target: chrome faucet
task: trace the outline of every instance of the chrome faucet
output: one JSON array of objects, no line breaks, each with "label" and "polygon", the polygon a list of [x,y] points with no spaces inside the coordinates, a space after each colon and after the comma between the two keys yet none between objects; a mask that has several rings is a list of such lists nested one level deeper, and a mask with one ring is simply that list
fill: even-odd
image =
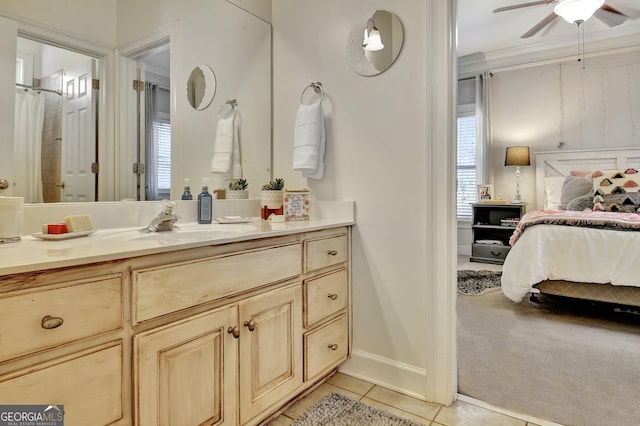
[{"label": "chrome faucet", "polygon": [[139,230],[141,232],[147,233],[154,232],[160,232],[169,231],[173,230],[173,226],[176,221],[181,218],[174,213],[176,204],[172,201],[168,200],[162,200],[161,202],[163,209],[161,213],[155,218],[152,221],[149,225]]}]

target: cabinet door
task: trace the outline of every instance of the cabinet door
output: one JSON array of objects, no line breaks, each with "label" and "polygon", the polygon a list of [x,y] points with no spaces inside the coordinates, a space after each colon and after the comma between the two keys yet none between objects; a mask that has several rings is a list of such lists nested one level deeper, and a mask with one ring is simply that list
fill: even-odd
[{"label": "cabinet door", "polygon": [[135,420],[137,425],[177,425],[194,426],[203,424],[212,425],[235,425],[237,418],[237,358],[238,340],[228,331],[237,325],[237,308],[234,306],[202,314],[162,327],[139,334],[134,339]]},{"label": "cabinet door", "polygon": [[272,291],[249,299],[240,304],[241,333],[240,338],[240,416],[242,425],[271,406],[284,400],[298,389],[302,383],[302,292],[300,284],[296,286]]}]

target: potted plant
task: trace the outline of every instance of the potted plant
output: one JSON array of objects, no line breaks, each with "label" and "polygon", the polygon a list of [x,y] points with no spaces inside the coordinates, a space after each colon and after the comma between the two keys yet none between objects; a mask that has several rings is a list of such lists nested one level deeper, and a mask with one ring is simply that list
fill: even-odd
[{"label": "potted plant", "polygon": [[230,181],[228,189],[226,192],[226,199],[248,199],[249,194],[248,191],[248,183],[246,179],[241,178],[236,180]]},{"label": "potted plant", "polygon": [[261,193],[261,207],[266,207],[273,210],[282,208],[283,204],[284,188],[285,181],[281,178],[277,178],[264,185],[263,185]]}]

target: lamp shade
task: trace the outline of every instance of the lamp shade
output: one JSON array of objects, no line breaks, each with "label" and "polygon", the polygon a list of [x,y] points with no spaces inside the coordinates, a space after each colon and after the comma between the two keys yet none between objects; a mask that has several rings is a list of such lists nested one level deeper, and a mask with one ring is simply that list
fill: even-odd
[{"label": "lamp shade", "polygon": [[554,12],[570,23],[582,22],[586,21],[604,4],[604,0],[561,0],[554,8]]},{"label": "lamp shade", "polygon": [[505,157],[505,166],[530,166],[530,152],[528,146],[514,146],[512,147],[507,147]]},{"label": "lamp shade", "polygon": [[368,35],[368,41],[364,47],[365,50],[370,51],[374,51],[383,50],[384,46],[381,41],[380,31],[374,26],[373,26]]}]

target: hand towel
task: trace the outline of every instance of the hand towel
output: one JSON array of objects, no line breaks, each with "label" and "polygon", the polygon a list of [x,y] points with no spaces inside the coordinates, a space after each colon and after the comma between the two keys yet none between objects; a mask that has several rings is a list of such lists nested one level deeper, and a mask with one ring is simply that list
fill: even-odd
[{"label": "hand towel", "polygon": [[309,105],[301,105],[298,110],[294,132],[293,170],[300,170],[304,178],[322,179],[324,175],[324,159],[326,140],[324,121],[324,115],[321,103],[317,103]]},{"label": "hand towel", "polygon": [[234,124],[234,116],[227,118],[219,118],[217,128],[214,149],[214,154],[211,163],[211,173],[224,173],[228,172],[231,164],[233,148]]},{"label": "hand towel", "polygon": [[232,179],[238,179],[242,178],[242,171],[240,150],[239,131],[239,125],[238,120],[235,120],[233,128],[233,142],[232,165]]}]

